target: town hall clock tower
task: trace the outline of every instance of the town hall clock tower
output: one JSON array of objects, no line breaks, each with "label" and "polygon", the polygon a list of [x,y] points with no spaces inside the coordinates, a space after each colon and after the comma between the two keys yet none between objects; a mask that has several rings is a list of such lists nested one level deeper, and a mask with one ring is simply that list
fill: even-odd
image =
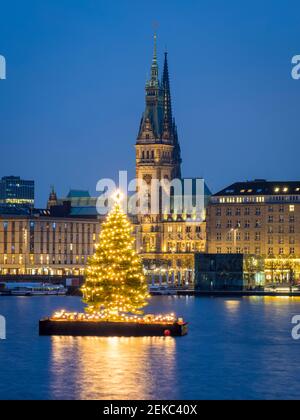
[{"label": "town hall clock tower", "polygon": [[[191,278],[194,261],[194,252],[204,251],[205,243],[205,222],[201,222],[193,215],[175,211],[171,203],[171,208],[164,208],[162,190],[156,191],[158,195],[155,200],[151,200],[153,191],[150,186],[153,179],[158,181],[179,179],[182,186],[183,182],[181,171],[181,154],[176,125],[172,113],[168,60],[168,56],[165,52],[162,77],[159,76],[157,57],[156,36],[154,36],[154,51],[151,68],[151,78],[146,82],[145,109],[140,124],[136,145],[136,177],[138,181],[143,181],[143,185],[137,184],[137,189],[142,200],[142,209],[139,209],[136,227],[136,246],[143,259],[144,265],[151,275],[165,272],[180,284],[182,278]],[[157,208],[153,209],[151,201],[155,201]],[[167,194],[171,194],[171,202],[173,192],[168,190]]]},{"label": "town hall clock tower", "polygon": [[172,115],[172,111],[167,53],[165,55],[163,74],[161,80],[159,79],[157,58],[156,35],[154,37],[154,51],[151,69],[151,78],[146,84],[146,103],[145,110],[142,117],[136,144],[136,179],[143,179],[149,186],[152,179],[162,180],[167,179],[170,181],[175,178],[181,178],[181,154],[178,139],[176,125]]}]

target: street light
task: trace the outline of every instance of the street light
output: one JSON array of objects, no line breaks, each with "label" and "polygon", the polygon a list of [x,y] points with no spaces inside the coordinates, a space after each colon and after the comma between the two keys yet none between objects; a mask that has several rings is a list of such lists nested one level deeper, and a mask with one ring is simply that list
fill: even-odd
[{"label": "street light", "polygon": [[236,249],[237,237],[238,228],[231,228],[231,230],[229,231],[234,232],[234,246]]}]

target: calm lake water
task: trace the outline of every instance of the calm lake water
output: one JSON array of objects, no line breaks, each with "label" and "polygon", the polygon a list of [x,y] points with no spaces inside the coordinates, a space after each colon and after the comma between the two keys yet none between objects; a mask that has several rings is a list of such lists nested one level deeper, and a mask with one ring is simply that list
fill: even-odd
[{"label": "calm lake water", "polygon": [[245,399],[300,398],[300,341],[293,341],[291,337],[291,317],[300,313],[300,298],[289,298],[249,297],[239,299],[219,298],[171,297],[153,297],[148,312],[176,312],[190,322],[189,335],[177,338],[94,338],[38,337],[38,319],[58,309],[81,310],[82,305],[78,297],[0,297],[0,314],[7,318],[7,340],[0,340],[0,399]]}]

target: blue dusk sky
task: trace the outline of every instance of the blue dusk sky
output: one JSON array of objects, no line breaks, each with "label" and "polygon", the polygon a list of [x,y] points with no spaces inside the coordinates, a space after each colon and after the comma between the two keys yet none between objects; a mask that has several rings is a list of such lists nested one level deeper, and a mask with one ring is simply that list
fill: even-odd
[{"label": "blue dusk sky", "polygon": [[300,81],[291,79],[292,57],[300,52],[300,5],[299,1],[167,0],[136,1],[132,0],[0,0],[0,52],[7,60],[7,80],[0,80],[0,128],[1,156],[0,175],[18,175],[36,181],[36,205],[45,207],[50,185],[54,184],[59,196],[65,196],[70,188],[87,189],[94,195],[97,180],[104,177],[116,179],[119,170],[127,170],[134,178],[135,158],[134,146],[144,105],[144,87],[151,63],[153,44],[153,23],[158,22],[158,49],[161,69],[165,47],[169,51],[169,63],[174,113],[176,117],[183,158],[183,175],[187,177],[205,177],[209,186],[214,192],[235,181],[259,178],[274,180],[299,180],[300,132]]}]

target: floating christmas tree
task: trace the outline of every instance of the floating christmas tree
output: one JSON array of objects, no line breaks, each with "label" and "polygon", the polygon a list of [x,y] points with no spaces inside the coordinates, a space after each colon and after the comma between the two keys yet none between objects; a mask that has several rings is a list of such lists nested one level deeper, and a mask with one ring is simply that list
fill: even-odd
[{"label": "floating christmas tree", "polygon": [[187,323],[173,314],[151,314],[143,315],[142,308],[147,305],[149,295],[141,261],[134,248],[134,239],[132,235],[132,227],[121,205],[121,195],[118,191],[115,196],[115,203],[105,222],[102,224],[99,242],[96,247],[96,253],[89,259],[86,271],[86,279],[85,284],[82,288],[83,300],[87,305],[85,313],[68,312],[63,309],[55,312],[51,317],[40,319],[39,324],[39,335],[98,336],[112,337],[119,336],[181,336],[187,334]]},{"label": "floating christmas tree", "polygon": [[87,304],[86,311],[89,313],[100,313],[105,314],[105,319],[114,319],[119,318],[125,314],[143,314],[142,308],[147,305],[147,300],[149,296],[147,283],[144,274],[141,260],[134,248],[134,239],[132,235],[132,226],[122,208],[121,201],[121,195],[118,191],[115,196],[115,203],[106,220],[101,227],[99,242],[96,246],[95,254],[89,259],[86,271],[86,277],[85,284],[82,289],[83,295],[83,301]]}]

